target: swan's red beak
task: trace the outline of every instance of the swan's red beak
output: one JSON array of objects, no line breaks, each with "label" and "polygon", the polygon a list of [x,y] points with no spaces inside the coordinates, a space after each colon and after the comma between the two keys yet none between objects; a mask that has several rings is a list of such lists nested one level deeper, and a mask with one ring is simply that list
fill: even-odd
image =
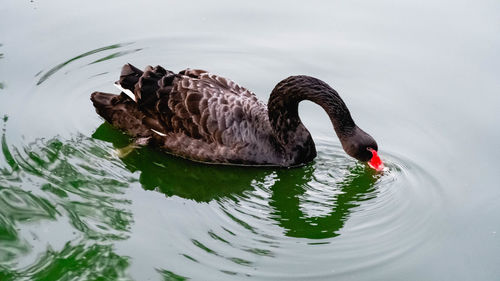
[{"label": "swan's red beak", "polygon": [[369,148],[368,150],[372,153],[372,157],[368,163],[369,166],[377,171],[381,171],[384,169],[384,165],[376,150]]}]

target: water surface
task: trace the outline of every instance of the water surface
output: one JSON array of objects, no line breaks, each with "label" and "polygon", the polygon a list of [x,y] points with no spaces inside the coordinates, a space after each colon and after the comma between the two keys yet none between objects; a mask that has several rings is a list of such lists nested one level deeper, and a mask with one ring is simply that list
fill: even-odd
[{"label": "water surface", "polygon": [[[80,5],[58,1],[52,3],[8,1],[0,10],[0,91],[1,141],[0,164],[0,280],[13,280],[429,280],[497,280],[500,276],[500,224],[500,191],[497,184],[500,133],[499,90],[500,5],[494,1],[456,2],[318,2],[292,4],[284,1],[235,3],[227,1],[196,3],[144,1],[140,3],[90,2]],[[312,163],[296,169],[245,168],[201,165],[145,148],[137,149],[120,158],[116,150],[129,145],[130,139],[112,128],[95,114],[88,96],[95,90],[112,92],[122,64],[129,62],[140,66],[160,64],[176,72],[187,67],[201,68],[230,78],[252,90],[265,102],[275,84],[289,75],[306,74],[325,80],[341,94],[358,125],[376,137],[388,170],[379,175],[344,154],[327,117],[318,106],[304,101],[299,113],[315,139],[319,156]]]}]

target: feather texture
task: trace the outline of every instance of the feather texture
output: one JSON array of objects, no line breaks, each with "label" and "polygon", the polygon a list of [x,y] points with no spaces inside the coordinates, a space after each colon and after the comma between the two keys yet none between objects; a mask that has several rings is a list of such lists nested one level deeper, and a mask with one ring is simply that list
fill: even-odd
[{"label": "feather texture", "polygon": [[[159,66],[146,68],[144,72],[127,63],[123,68],[118,85],[123,88],[122,93],[128,91],[133,92],[133,98],[126,94],[114,95],[97,92],[91,96],[98,113],[114,126],[123,130],[133,137],[151,137],[154,144],[174,154],[197,161],[233,164],[262,165],[282,165],[283,159],[279,152],[279,147],[274,140],[268,118],[266,105],[259,101],[253,93],[230,80],[201,70],[187,69],[175,74]],[[111,101],[103,100],[103,95]]]},{"label": "feather texture", "polygon": [[[292,76],[280,82],[272,92],[268,106],[261,102],[252,92],[229,79],[202,70],[187,69],[176,74],[159,66],[153,67],[149,66],[143,71],[127,63],[123,68],[117,86],[122,92],[118,95],[96,92],[90,96],[98,114],[114,126],[134,137],[163,149],[170,153],[197,161],[225,164],[286,166],[295,166],[311,161],[316,155],[315,146],[310,134],[298,117],[298,104],[301,100],[308,99],[320,104],[330,116],[345,150],[357,137],[352,138],[358,131],[368,136],[368,142],[357,146],[356,149],[362,149],[366,146],[374,147],[369,136],[355,125],[346,106],[336,92],[321,80],[307,76]],[[351,155],[365,154],[346,150]]]}]

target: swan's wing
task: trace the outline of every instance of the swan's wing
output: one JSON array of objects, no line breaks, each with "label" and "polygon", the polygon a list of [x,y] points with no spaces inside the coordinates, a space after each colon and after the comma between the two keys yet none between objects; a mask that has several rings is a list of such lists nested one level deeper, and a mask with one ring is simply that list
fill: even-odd
[{"label": "swan's wing", "polygon": [[195,139],[199,139],[209,143],[218,143],[227,146],[240,146],[249,143],[258,143],[257,137],[262,137],[268,131],[267,112],[265,105],[259,101],[253,93],[229,79],[209,73],[203,70],[187,69],[175,74],[158,66],[154,67],[148,66],[144,72],[127,63],[123,68],[118,83],[123,92],[138,104],[138,108],[145,113],[143,123],[151,128],[153,132],[161,136],[171,133],[180,133]]},{"label": "swan's wing", "polygon": [[[127,64],[122,67],[120,78],[115,84],[123,93],[112,106],[113,109],[117,109],[123,104],[129,104],[130,109],[126,110],[122,110],[121,114],[114,114],[119,118],[128,119],[124,117],[137,118],[144,128],[149,128],[149,133],[157,134],[163,137],[168,130],[162,120],[160,112],[157,111],[157,105],[163,96],[167,98],[172,88],[172,83],[176,75],[171,71],[166,70],[160,66],[153,67],[149,66],[142,71],[130,64]],[[133,111],[132,109],[142,114],[128,114]],[[126,124],[117,127],[127,129]]]},{"label": "swan's wing", "polygon": [[[188,69],[180,72],[180,76],[174,80],[173,87],[168,100],[168,107],[173,113],[171,120],[172,129],[176,131],[183,131],[194,138],[201,138],[208,142],[216,142],[228,146],[240,146],[249,143],[255,143],[256,133],[254,124],[264,117],[267,118],[266,106],[258,101],[253,93],[229,79],[203,71]],[[159,104],[159,111],[164,107]]]}]

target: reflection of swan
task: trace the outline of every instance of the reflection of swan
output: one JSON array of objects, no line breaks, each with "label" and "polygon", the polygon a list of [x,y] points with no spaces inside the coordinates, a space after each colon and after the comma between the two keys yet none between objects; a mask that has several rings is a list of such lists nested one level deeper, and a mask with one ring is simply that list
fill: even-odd
[{"label": "reflection of swan", "polygon": [[346,177],[343,181],[339,183],[339,189],[343,192],[337,196],[335,206],[326,216],[312,217],[306,217],[300,208],[299,196],[304,193],[306,184],[311,181],[312,176],[314,172],[314,167],[311,164],[303,169],[298,169],[286,171],[284,170],[277,171],[278,179],[272,188],[272,195],[270,204],[275,210],[273,214],[273,218],[278,221],[279,225],[286,229],[286,235],[292,237],[298,237],[316,239],[333,237],[339,235],[338,231],[343,227],[352,209],[360,205],[360,201],[367,200],[367,193],[373,191],[373,187],[376,179],[371,172],[360,166],[355,166]]},{"label": "reflection of swan", "polygon": [[[223,197],[231,197],[252,188],[251,182],[255,180],[260,181],[273,170],[258,168],[246,169],[243,167],[236,167],[203,165],[182,159],[162,154],[155,153],[155,151],[147,148],[144,148],[137,151],[134,151],[122,159],[128,169],[132,171],[141,171],[139,180],[144,189],[150,190],[157,189],[161,192],[169,196],[175,195],[183,198],[190,199],[200,202],[206,202]],[[127,145],[128,138],[113,128],[107,123],[103,123],[92,136],[95,138],[111,142],[117,147]]]},{"label": "reflection of swan", "polygon": [[309,100],[318,104],[327,112],[346,153],[360,161],[369,162],[371,166],[378,170],[383,167],[377,154],[378,146],[374,139],[355,124],[346,105],[335,90],[321,80],[307,76],[291,76],[278,83],[272,92],[267,106],[260,102],[253,93],[230,80],[204,71],[187,69],[176,74],[159,66],[153,68],[149,66],[143,72],[128,63],[123,67],[120,78],[116,84],[122,91],[121,96],[98,92],[92,94],[91,99],[98,114],[114,126],[134,137],[142,144],[152,143],[174,154],[197,161],[229,164],[285,166],[296,166],[309,162],[316,157],[316,148],[309,132],[302,123],[298,115],[298,104],[303,100]]},{"label": "reflection of swan", "polygon": [[[274,173],[277,177],[275,182],[270,188],[272,193],[269,204],[273,209],[271,218],[277,221],[286,231],[286,236],[308,238],[312,239],[334,237],[343,226],[353,208],[359,206],[361,201],[369,199],[367,195],[372,191],[376,178],[370,170],[363,166],[356,165],[339,185],[339,189],[342,193],[337,196],[335,206],[326,216],[314,217],[306,217],[300,208],[299,196],[306,191],[306,185],[312,181],[315,169],[313,164],[293,169],[271,169],[218,166],[209,166],[195,163],[166,155],[156,153],[152,150],[145,148],[129,154],[122,159],[128,169],[141,172],[140,181],[144,188],[150,190],[155,189],[169,196],[175,195],[200,202],[206,202],[223,198],[232,198],[236,200],[240,200],[237,195],[241,195],[244,191],[254,189],[254,182],[262,182],[266,176]],[[104,123],[98,128],[92,137],[113,142],[117,147],[126,145],[128,138],[113,128],[108,123]]]}]

